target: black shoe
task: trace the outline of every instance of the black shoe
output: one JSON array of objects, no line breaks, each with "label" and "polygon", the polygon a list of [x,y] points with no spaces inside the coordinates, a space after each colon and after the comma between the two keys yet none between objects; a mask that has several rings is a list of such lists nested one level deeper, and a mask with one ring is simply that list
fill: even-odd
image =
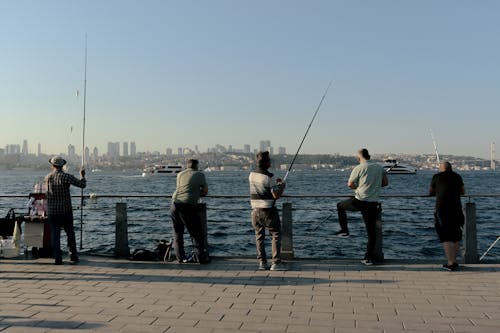
[{"label": "black shoe", "polygon": [[348,231],[341,230],[335,233],[334,234],[335,237],[344,238],[348,238],[350,235]]},{"label": "black shoe", "polygon": [[443,264],[442,268],[444,269],[442,270],[451,271],[456,271],[458,266],[459,265],[451,264],[453,265]]},{"label": "black shoe", "polygon": [[79,257],[76,255],[71,255],[70,257],[70,261],[74,264],[76,264],[80,262]]},{"label": "black shoe", "polygon": [[55,265],[63,265],[63,263],[62,259],[59,259],[55,260],[54,266]]}]

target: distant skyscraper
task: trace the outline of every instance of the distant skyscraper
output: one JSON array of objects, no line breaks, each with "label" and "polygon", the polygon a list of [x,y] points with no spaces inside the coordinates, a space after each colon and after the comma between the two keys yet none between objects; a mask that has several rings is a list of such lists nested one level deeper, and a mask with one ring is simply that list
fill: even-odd
[{"label": "distant skyscraper", "polygon": [[123,148],[122,155],[126,157],[129,155],[128,142],[123,142]]},{"label": "distant skyscraper", "polygon": [[200,153],[198,147],[198,145],[195,145],[195,151],[198,155]]},{"label": "distant skyscraper", "polygon": [[228,150],[227,148],[228,152],[232,153],[230,152],[233,152],[233,146],[232,145],[228,145]]},{"label": "distant skyscraper", "polygon": [[137,153],[136,148],[136,144],[135,142],[131,142],[130,145],[130,155],[132,156],[136,156]]},{"label": "distant skyscraper", "polygon": [[97,160],[99,156],[98,149],[97,147],[94,147],[92,157],[95,160]]},{"label": "distant skyscraper", "polygon": [[72,158],[76,156],[76,150],[74,145],[70,144],[68,146],[68,152],[67,154],[69,158]]},{"label": "distant skyscraper", "polygon": [[108,142],[108,149],[107,153],[108,157],[112,158],[116,158],[120,156],[120,143],[118,142]]},{"label": "distant skyscraper", "polygon": [[249,144],[245,144],[243,147],[244,154],[245,153],[251,153],[251,146]]},{"label": "distant skyscraper", "polygon": [[87,147],[85,147],[84,156],[85,156],[84,158],[86,162],[87,163],[90,159],[90,149]]},{"label": "distant skyscraper", "polygon": [[286,148],[284,147],[279,147],[278,150],[278,154],[281,155],[285,155],[286,153]]},{"label": "distant skyscraper", "polygon": [[13,155],[20,154],[21,152],[21,146],[18,144],[7,144],[5,148],[5,154],[8,155]]},{"label": "distant skyscraper", "polygon": [[41,143],[38,143],[37,152],[37,156],[38,156],[40,157],[42,153],[41,148]]},{"label": "distant skyscraper", "polygon": [[23,140],[22,151],[22,155],[27,156],[28,154],[28,142],[25,138],[25,140]]},{"label": "distant skyscraper", "polygon": [[262,151],[267,151],[271,152],[272,149],[271,145],[271,141],[269,140],[263,140],[259,142],[259,150]]},{"label": "distant skyscraper", "polygon": [[173,152],[171,148],[167,148],[166,151],[166,155],[168,156],[172,156]]},{"label": "distant skyscraper", "polygon": [[183,156],[183,148],[180,148],[179,146],[178,151],[178,156]]},{"label": "distant skyscraper", "polygon": [[0,148],[0,158],[4,156],[5,154],[5,149],[1,148]]}]

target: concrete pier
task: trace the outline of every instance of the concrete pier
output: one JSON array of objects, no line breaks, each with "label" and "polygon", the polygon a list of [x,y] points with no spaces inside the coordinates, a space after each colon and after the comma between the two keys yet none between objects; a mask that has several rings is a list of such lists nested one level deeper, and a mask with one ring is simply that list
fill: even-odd
[{"label": "concrete pier", "polygon": [[328,332],[332,333],[355,332],[455,332],[497,332],[500,325],[500,264],[480,264],[461,267],[460,272],[444,272],[438,263],[406,263],[388,260],[383,266],[364,267],[358,261],[338,260],[299,260],[286,263],[288,272],[256,271],[256,260],[245,259],[215,258],[212,264],[204,265],[141,262],[97,257],[83,257],[80,265],[53,266],[50,259],[26,260],[0,260],[0,332],[193,332],[198,333],[249,332]]}]

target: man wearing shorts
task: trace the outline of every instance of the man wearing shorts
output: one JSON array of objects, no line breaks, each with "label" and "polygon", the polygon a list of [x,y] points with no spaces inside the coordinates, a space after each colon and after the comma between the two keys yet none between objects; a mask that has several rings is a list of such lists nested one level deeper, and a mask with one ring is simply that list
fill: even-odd
[{"label": "man wearing shorts", "polygon": [[462,240],[462,228],[465,220],[462,209],[461,197],[465,192],[464,184],[461,176],[453,171],[450,162],[442,162],[439,167],[439,172],[433,177],[430,188],[430,195],[436,197],[435,218],[435,228],[440,241],[443,245],[447,263],[443,265],[443,269],[451,271],[457,270],[458,266],[456,259],[460,246],[459,242]]}]

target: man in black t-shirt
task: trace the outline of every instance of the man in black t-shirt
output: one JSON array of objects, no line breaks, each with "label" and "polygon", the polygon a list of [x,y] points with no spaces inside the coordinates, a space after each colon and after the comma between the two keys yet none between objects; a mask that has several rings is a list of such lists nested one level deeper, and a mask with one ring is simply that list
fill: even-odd
[{"label": "man in black t-shirt", "polygon": [[450,162],[442,162],[439,167],[439,173],[433,176],[430,188],[430,196],[436,196],[435,219],[435,227],[440,241],[443,245],[444,251],[448,261],[443,267],[445,270],[455,271],[458,266],[456,259],[459,249],[459,243],[462,239],[462,228],[464,224],[464,218],[461,201],[461,197],[465,192],[464,184],[461,176],[453,171]]}]

